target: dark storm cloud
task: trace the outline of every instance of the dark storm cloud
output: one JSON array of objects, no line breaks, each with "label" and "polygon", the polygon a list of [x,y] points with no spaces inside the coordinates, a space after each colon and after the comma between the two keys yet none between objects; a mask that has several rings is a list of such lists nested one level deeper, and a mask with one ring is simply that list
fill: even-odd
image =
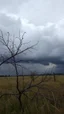
[{"label": "dark storm cloud", "polygon": [[[45,69],[50,69],[54,67],[56,70],[57,71],[59,65],[60,70],[62,68],[61,65],[64,65],[64,0],[44,0],[9,0],[0,0],[0,29],[5,33],[6,32],[10,32],[10,34],[18,36],[19,28],[21,32],[26,32],[25,36],[24,37],[24,42],[31,42],[26,45],[23,45],[22,49],[24,49],[28,46],[32,45],[38,42],[39,41],[38,45],[34,46],[35,50],[31,50],[30,49],[31,53],[28,51],[27,50],[26,55],[23,54],[18,57],[17,60],[18,62],[21,59],[22,64],[25,64],[25,66],[30,68],[30,66],[33,71],[34,69],[39,72],[45,71]],[[5,52],[5,48],[1,45],[0,46],[0,54],[8,54]],[[34,67],[30,65],[33,63]],[[4,37],[6,38],[5,35],[4,33]],[[16,44],[17,45],[18,45],[17,41]],[[13,38],[11,37],[10,37],[11,39]],[[10,68],[12,68],[11,65]],[[5,70],[7,71],[6,68]],[[28,63],[29,61],[29,64]],[[4,72],[5,74],[5,71]]]},{"label": "dark storm cloud", "polygon": [[24,63],[24,61],[26,62],[30,61],[29,62],[44,64],[49,64],[50,62],[54,64],[64,64],[64,37],[63,39],[64,35],[64,31],[63,33],[64,29],[64,25],[63,27],[64,23],[64,20],[63,20],[59,21],[59,22],[55,24],[51,23],[49,23],[45,26],[36,26],[26,21],[24,22],[23,20],[23,30],[27,31],[27,34],[25,36],[25,41],[31,41],[31,45],[32,44],[38,41],[40,42],[36,45],[38,46],[35,46],[36,52],[34,49],[32,54],[28,52],[29,53],[25,55],[27,56],[23,56],[22,55],[23,59],[21,58]]},{"label": "dark storm cloud", "polygon": [[[24,54],[22,54],[17,58],[17,61],[20,61],[21,63],[25,63],[27,64],[28,62],[32,64],[32,63],[35,64],[33,63],[39,64],[46,65],[46,66],[50,64],[48,63],[56,64],[54,65],[64,64],[64,40],[63,38],[64,34],[63,32],[64,28],[63,24],[64,26],[64,20],[62,20],[55,24],[51,23],[49,23],[45,26],[35,26],[34,24],[30,23],[26,20],[21,20],[20,22],[20,19],[16,19],[9,17],[11,16],[7,16],[5,15],[4,17],[4,14],[1,14],[0,19],[1,23],[1,27],[3,27],[4,25],[5,29],[6,29],[10,31],[11,31],[11,26],[12,28],[13,26],[12,32],[13,30],[13,33],[15,28],[17,33],[17,30],[20,26],[20,29],[22,26],[22,31],[26,31],[25,37],[24,38],[24,42],[29,42],[27,41],[31,42],[26,45],[25,46],[24,44],[22,49],[24,49],[28,46],[29,48],[29,46],[34,44],[37,43],[38,40],[40,42],[33,48],[36,50],[31,50],[31,52],[27,51],[26,53],[26,57]],[[18,27],[16,30],[16,26],[18,26]],[[2,18],[5,17],[4,19]],[[12,23],[12,26],[11,25]]]}]

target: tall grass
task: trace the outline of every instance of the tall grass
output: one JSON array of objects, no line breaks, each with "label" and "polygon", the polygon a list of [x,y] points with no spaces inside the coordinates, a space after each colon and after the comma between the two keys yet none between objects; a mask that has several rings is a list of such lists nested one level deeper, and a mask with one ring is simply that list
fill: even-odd
[{"label": "tall grass", "polygon": [[[37,89],[36,87],[31,89],[27,92],[26,91],[26,95],[22,95],[22,101],[24,109],[24,113],[23,114],[64,114],[64,109],[63,111],[64,105],[64,83],[63,81],[64,77],[61,76],[60,78],[59,76],[55,79],[57,79],[56,82],[53,82],[53,77],[50,81],[46,82],[42,82],[44,83],[44,88],[42,83],[40,87],[44,89],[39,89],[37,93],[36,94]],[[17,97],[10,95],[6,95],[1,98],[0,99],[0,114],[22,114],[22,110],[21,112],[20,110],[19,103]],[[0,80],[0,94],[1,94],[5,92],[16,92],[15,86],[16,82],[15,81],[15,77],[10,78],[12,77],[7,78],[1,77]],[[20,89],[22,86],[22,79],[23,78],[19,77]],[[29,77],[26,77],[25,80],[26,84],[27,83],[30,81]]]}]

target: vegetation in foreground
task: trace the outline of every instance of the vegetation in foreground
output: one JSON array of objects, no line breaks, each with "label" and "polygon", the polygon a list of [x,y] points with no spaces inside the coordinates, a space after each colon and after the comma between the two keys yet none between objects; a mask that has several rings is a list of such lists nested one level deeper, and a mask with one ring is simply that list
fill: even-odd
[{"label": "vegetation in foreground", "polygon": [[[36,114],[34,113],[39,114],[64,114],[64,76],[56,76],[56,80],[54,83],[53,77],[52,75],[50,79],[48,76],[49,80],[47,81],[45,81],[41,83],[38,89],[38,91],[36,87],[33,88],[33,87],[28,90],[30,91],[26,91],[24,95],[22,95],[22,102],[24,110],[24,112],[20,111],[20,108],[18,100],[16,95],[8,95],[4,93],[14,93],[16,92],[17,94],[16,85],[16,80],[15,78],[17,77],[0,77],[0,114],[23,114],[21,113],[26,114]],[[25,84],[29,83],[30,79],[31,78],[27,76],[24,78]],[[22,77],[19,77],[19,83],[21,89],[23,85],[23,82]],[[32,83],[36,83],[43,77],[38,77],[40,78],[37,78],[35,82]]]}]

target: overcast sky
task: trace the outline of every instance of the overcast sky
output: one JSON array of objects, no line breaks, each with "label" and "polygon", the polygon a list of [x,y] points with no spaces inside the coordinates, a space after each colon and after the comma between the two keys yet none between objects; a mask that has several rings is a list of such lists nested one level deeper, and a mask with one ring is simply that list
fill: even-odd
[{"label": "overcast sky", "polygon": [[[53,70],[58,72],[61,68],[61,72],[63,71],[64,59],[64,0],[0,0],[0,28],[2,31],[9,32],[12,34],[18,35],[19,30],[23,31],[21,32],[26,32],[24,41],[27,42],[28,40],[32,44],[37,43],[35,42],[39,41],[38,45],[36,47],[36,51],[35,51],[31,54],[29,53],[25,56],[23,56],[23,59],[27,59],[31,61],[32,60],[34,68],[34,71],[38,71],[39,68],[39,72],[41,72],[45,71],[41,69],[50,69],[50,71],[53,67],[55,69]],[[26,66],[31,66],[26,63]],[[2,51],[1,50],[0,48],[0,54]],[[33,69],[32,65],[31,68],[32,69]],[[1,70],[2,72],[2,69]]]}]

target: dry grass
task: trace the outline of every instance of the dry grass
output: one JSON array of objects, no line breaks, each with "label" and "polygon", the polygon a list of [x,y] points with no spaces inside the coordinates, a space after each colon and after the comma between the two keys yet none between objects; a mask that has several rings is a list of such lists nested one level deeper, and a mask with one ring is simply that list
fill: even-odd
[{"label": "dry grass", "polygon": [[[53,76],[50,77],[52,78],[47,81],[45,81],[39,86],[44,88],[42,89],[40,89],[39,92],[42,96],[38,96],[40,95],[34,97],[34,98],[30,103],[30,99],[29,101],[26,97],[23,96],[23,102],[25,109],[25,113],[23,114],[36,114],[34,113],[39,114],[41,113],[46,114],[64,114],[64,76],[56,76],[56,82],[54,82],[53,77]],[[0,99],[0,114],[21,114],[23,113],[19,112],[19,107],[17,99],[13,96],[4,96],[4,97]],[[0,77],[0,93],[8,92],[12,92],[16,91],[16,77]],[[31,99],[34,95],[35,90],[36,92],[36,88],[32,88],[33,92],[28,92],[26,93]],[[31,78],[29,76],[25,76],[24,79],[24,83],[27,84],[30,82]],[[23,81],[21,76],[20,78],[19,76],[19,83],[21,89],[22,87]],[[42,78],[42,76],[41,76],[37,78],[34,83],[38,83]],[[49,79],[49,76],[48,77]]]}]

